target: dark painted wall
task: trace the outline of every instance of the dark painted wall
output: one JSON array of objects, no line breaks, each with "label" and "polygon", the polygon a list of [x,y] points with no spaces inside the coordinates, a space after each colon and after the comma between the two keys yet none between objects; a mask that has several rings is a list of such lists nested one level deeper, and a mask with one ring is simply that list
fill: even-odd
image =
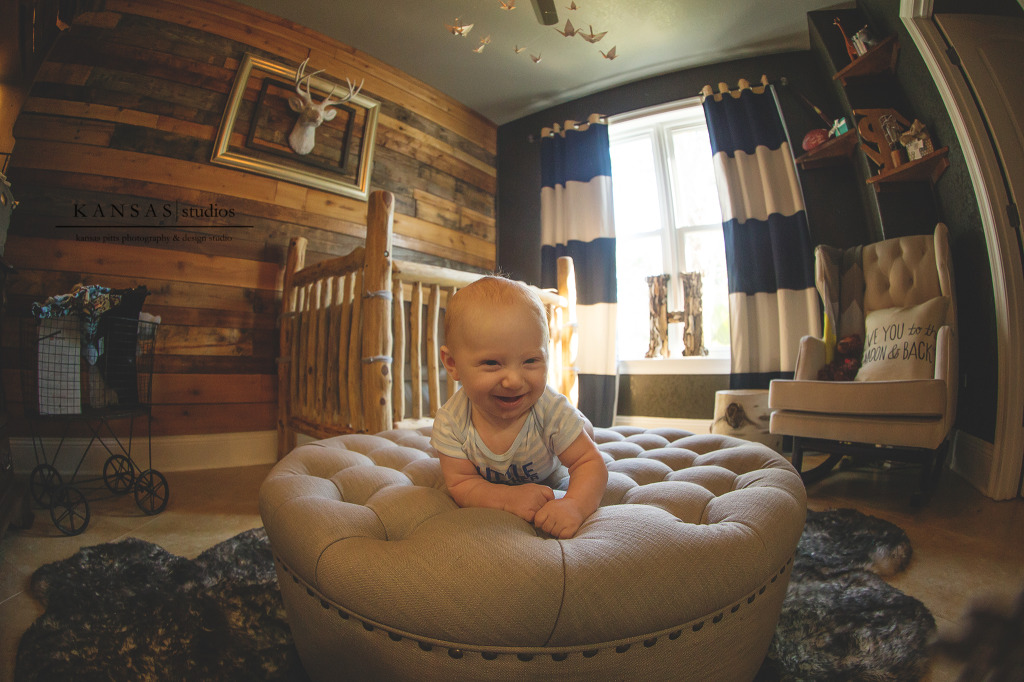
[{"label": "dark painted wall", "polygon": [[[801,172],[812,242],[846,246],[887,237],[928,231],[937,219],[950,227],[959,315],[961,384],[957,427],[985,441],[993,441],[996,394],[997,352],[994,301],[984,235],[974,192],[951,122],[926,67],[899,19],[899,3],[889,0],[862,0],[859,9],[878,37],[897,34],[901,47],[895,75],[886,87],[894,88],[905,116],[925,122],[937,147],[948,146],[951,166],[933,187],[923,186],[877,196],[863,181],[873,171],[859,152],[847,165]],[[756,82],[764,72],[776,83],[785,75],[790,85],[778,89],[794,152],[798,155],[803,134],[821,124],[817,116],[799,101],[793,90],[801,92],[830,116],[847,115],[847,95],[831,76],[846,63],[835,64],[836,37],[811,21],[812,49],[691,69],[643,80],[573,101],[503,125],[498,129],[498,265],[518,278],[536,281],[539,276],[539,143],[532,141],[544,126],[567,119],[582,119],[594,112],[611,115],[694,96],[704,84],[724,81],[734,87],[740,77]],[[620,378],[619,415],[710,418],[715,391],[726,387],[727,378],[711,376],[624,376]],[[1020,6],[1011,0],[938,0],[935,11],[1021,14]]]}]

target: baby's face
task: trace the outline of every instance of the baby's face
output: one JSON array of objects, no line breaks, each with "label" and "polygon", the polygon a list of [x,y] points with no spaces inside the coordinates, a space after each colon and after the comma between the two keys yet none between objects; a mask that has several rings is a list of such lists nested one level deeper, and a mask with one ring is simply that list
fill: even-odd
[{"label": "baby's face", "polygon": [[547,378],[547,361],[544,334],[536,318],[520,308],[511,306],[498,306],[483,309],[473,314],[473,320],[464,322],[466,328],[458,330],[447,349],[446,367],[454,378],[461,383],[475,410],[494,424],[506,424],[517,420],[532,408],[543,393]]}]

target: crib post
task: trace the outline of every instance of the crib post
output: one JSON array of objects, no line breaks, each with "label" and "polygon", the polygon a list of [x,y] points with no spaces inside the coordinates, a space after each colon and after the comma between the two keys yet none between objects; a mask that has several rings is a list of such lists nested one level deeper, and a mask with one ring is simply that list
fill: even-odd
[{"label": "crib post", "polygon": [[369,196],[366,245],[366,255],[363,278],[363,291],[359,292],[364,298],[362,309],[362,360],[363,364],[362,381],[364,424],[369,434],[391,429],[392,423],[392,376],[391,372],[392,352],[392,230],[394,206],[394,195],[389,192],[375,191]]},{"label": "crib post", "polygon": [[296,311],[296,293],[293,287],[293,278],[295,273],[304,267],[307,239],[300,237],[293,237],[289,243],[283,279],[280,325],[280,333],[278,365],[278,458],[283,457],[296,446],[296,434],[288,425],[291,403],[290,383],[292,359],[292,347],[295,325],[292,314]]}]

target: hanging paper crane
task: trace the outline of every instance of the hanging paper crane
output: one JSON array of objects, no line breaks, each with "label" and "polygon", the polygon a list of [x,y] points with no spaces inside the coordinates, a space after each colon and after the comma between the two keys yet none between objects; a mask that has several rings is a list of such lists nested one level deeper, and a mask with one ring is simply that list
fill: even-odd
[{"label": "hanging paper crane", "polygon": [[607,31],[599,33],[594,33],[592,25],[590,25],[590,34],[582,31],[577,31],[578,35],[586,41],[590,43],[595,43],[601,40],[607,33]]},{"label": "hanging paper crane", "polygon": [[473,51],[478,54],[482,52],[486,46],[490,43],[491,39],[490,35],[488,35],[481,39],[479,45]]},{"label": "hanging paper crane", "polygon": [[453,25],[446,24],[446,28],[454,35],[464,37],[468,35],[469,31],[473,28],[474,24],[463,24],[459,18],[456,18]]},{"label": "hanging paper crane", "polygon": [[613,46],[606,54],[604,51],[600,51],[602,55],[605,59],[612,60],[617,57],[616,50],[616,46]]},{"label": "hanging paper crane", "polygon": [[578,9],[578,7],[574,1],[566,8],[572,11],[574,11]]},{"label": "hanging paper crane", "polygon": [[555,28],[556,31],[565,37],[572,37],[576,35],[577,31],[573,26],[569,20],[567,20],[564,29]]},{"label": "hanging paper crane", "polygon": [[526,50],[526,47],[519,47],[517,44],[514,49],[515,54],[519,54]]},{"label": "hanging paper crane", "polygon": [[516,0],[500,0],[501,9],[510,11],[515,9]]},{"label": "hanging paper crane", "polygon": [[531,58],[535,64],[540,62],[542,58],[540,54],[536,55],[530,54]]}]

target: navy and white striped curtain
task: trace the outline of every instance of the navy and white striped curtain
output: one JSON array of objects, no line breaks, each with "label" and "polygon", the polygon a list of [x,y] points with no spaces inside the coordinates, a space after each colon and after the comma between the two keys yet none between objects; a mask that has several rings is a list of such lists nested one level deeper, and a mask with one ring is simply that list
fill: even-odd
[{"label": "navy and white striped curtain", "polygon": [[615,346],[616,292],[616,269],[610,158],[608,130],[599,115],[592,115],[586,124],[567,121],[564,127],[544,128],[541,141],[542,183],[541,194],[541,287],[557,287],[557,259],[562,256],[572,256],[576,275],[579,350],[577,357],[579,408],[597,427],[611,426],[615,415],[617,392],[617,371]]},{"label": "navy and white striped curtain", "polygon": [[732,360],[730,384],[732,388],[767,388],[772,378],[792,378],[801,336],[821,333],[819,305],[814,279],[813,247],[810,242],[803,199],[794,161],[773,88],[762,78],[763,86],[752,88],[743,80],[738,91],[714,93],[705,85],[703,105],[709,132],[722,209],[729,291]]}]

